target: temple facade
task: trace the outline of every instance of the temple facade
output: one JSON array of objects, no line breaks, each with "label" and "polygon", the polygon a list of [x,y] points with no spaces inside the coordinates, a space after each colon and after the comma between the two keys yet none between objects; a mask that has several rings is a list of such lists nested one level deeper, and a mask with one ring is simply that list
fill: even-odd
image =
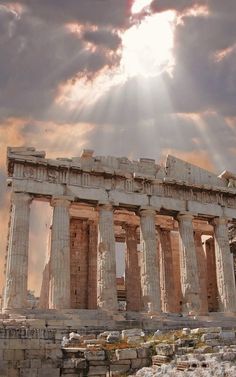
[{"label": "temple facade", "polygon": [[219,176],[181,160],[172,156],[167,157],[165,166],[157,165],[153,159],[141,159],[137,161],[109,156],[93,156],[93,150],[84,150],[80,157],[51,159],[46,158],[45,152],[37,151],[33,148],[8,148],[8,183],[12,190],[3,304],[3,311],[12,311],[25,308],[27,296],[29,228],[30,207],[33,200],[48,201],[53,209],[49,256],[43,275],[39,307],[46,309],[101,309],[115,313],[118,309],[116,269],[116,241],[125,243],[125,298],[127,311],[144,312],[151,314],[170,313],[181,313],[202,315],[216,311],[231,313],[236,311],[236,295],[233,256],[230,251],[229,238],[229,227],[234,227],[236,220],[236,176],[226,171]]}]

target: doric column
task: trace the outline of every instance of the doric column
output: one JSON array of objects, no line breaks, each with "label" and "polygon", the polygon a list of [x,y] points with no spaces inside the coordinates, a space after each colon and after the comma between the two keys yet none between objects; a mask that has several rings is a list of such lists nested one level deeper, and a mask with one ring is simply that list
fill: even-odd
[{"label": "doric column", "polygon": [[188,213],[183,214],[179,214],[178,217],[179,226],[180,244],[180,263],[181,283],[182,295],[183,299],[182,306],[182,311],[190,314],[199,313],[201,309],[199,280],[196,254],[192,222],[193,216]]},{"label": "doric column", "polygon": [[176,305],[174,309],[174,312],[181,312],[182,308],[182,296],[180,272],[180,251],[179,232],[173,231],[171,233],[171,242],[172,252],[173,268],[174,274],[173,278],[174,282],[174,294],[176,298],[176,302],[175,300]]},{"label": "doric column", "polygon": [[126,307],[127,311],[141,311],[141,289],[140,272],[140,268],[138,262],[138,252],[137,247],[138,245],[137,234],[136,230],[138,226],[130,224],[124,225],[125,233],[126,244],[125,263],[125,276],[126,298]]},{"label": "doric column", "polygon": [[236,302],[235,281],[229,243],[227,221],[225,218],[215,218],[212,223],[213,223],[214,229],[215,248],[216,268],[217,284],[218,292],[219,306],[219,310],[223,312],[235,312],[236,308]]},{"label": "doric column", "polygon": [[170,231],[161,228],[159,229],[160,247],[159,251],[160,255],[160,281],[162,304],[162,310],[165,312],[175,312],[177,304],[176,301],[178,297],[175,292],[173,262],[172,253],[171,236]]},{"label": "doric column", "polygon": [[88,264],[88,309],[96,309],[97,307],[97,254],[98,232],[98,227],[97,222],[93,221],[89,221],[89,243]]},{"label": "doric column", "polygon": [[104,309],[104,310],[115,311],[118,309],[117,295],[116,278],[116,268],[115,245],[114,225],[113,216],[113,209],[112,205],[106,204],[108,205],[100,205],[98,211],[99,209],[98,232],[98,253],[97,276],[98,281],[97,292],[97,299],[98,307]]},{"label": "doric column", "polygon": [[50,276],[51,277],[50,284],[50,298],[49,309],[66,309],[70,308],[70,221],[69,208],[71,201],[66,197],[54,197],[51,203],[53,207],[53,216],[51,236],[51,241]]},{"label": "doric column", "polygon": [[8,249],[6,273],[6,278],[4,296],[3,309],[14,309],[27,307],[27,291],[28,269],[28,257],[29,235],[29,227],[30,205],[32,199],[29,194],[21,193],[12,193],[12,206],[10,224],[10,229]]},{"label": "doric column", "polygon": [[205,241],[206,258],[207,262],[207,290],[208,304],[208,308],[209,312],[215,312],[218,310],[217,287],[216,269],[215,254],[214,239],[211,237]]},{"label": "doric column", "polygon": [[157,313],[161,311],[160,285],[159,270],[158,262],[157,257],[157,244],[155,224],[155,218],[156,212],[152,209],[144,209],[140,211],[140,220],[141,242],[142,259],[141,272],[142,303],[146,312],[153,313]]},{"label": "doric column", "polygon": [[207,286],[207,261],[205,251],[202,244],[201,231],[195,231],[194,234],[196,253],[197,259],[198,271],[200,290],[201,309],[201,313],[208,313],[208,307]]}]

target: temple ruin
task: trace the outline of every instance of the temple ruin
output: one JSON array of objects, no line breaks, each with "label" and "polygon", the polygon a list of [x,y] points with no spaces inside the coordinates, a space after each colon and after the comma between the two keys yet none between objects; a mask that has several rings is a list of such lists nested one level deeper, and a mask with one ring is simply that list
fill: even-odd
[{"label": "temple ruin", "polygon": [[84,150],[80,157],[47,159],[44,152],[22,147],[23,148],[8,148],[7,160],[8,172],[8,183],[12,191],[3,305],[3,311],[7,313],[26,307],[28,267],[29,219],[32,200],[48,201],[53,208],[53,213],[49,259],[44,271],[40,299],[40,308],[61,310],[68,309],[101,309],[108,312],[117,312],[118,306],[115,249],[115,242],[125,242],[125,281],[124,298],[127,312],[143,312],[153,315],[161,312],[195,314],[201,315],[216,311],[231,313],[236,311],[236,296],[233,260],[229,240],[229,227],[233,228],[236,221],[236,176],[226,171],[219,176],[172,156],[167,157],[165,166],[157,165],[153,159],[142,158],[138,161],[131,161],[126,157],[94,156],[92,150]]}]

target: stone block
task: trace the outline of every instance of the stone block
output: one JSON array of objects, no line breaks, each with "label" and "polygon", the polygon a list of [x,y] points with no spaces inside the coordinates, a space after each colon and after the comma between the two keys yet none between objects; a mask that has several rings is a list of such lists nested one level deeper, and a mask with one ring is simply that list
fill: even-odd
[{"label": "stone block", "polygon": [[219,333],[206,333],[201,336],[201,341],[204,342],[207,340],[212,339],[219,339]]},{"label": "stone block", "polygon": [[83,341],[83,343],[87,345],[92,344],[92,345],[97,344],[105,344],[106,342],[106,340],[102,338],[98,339],[88,339]]},{"label": "stone block", "polygon": [[9,347],[9,342],[3,339],[0,339],[0,349],[3,350],[10,348]]},{"label": "stone block", "polygon": [[[67,368],[67,369],[71,368],[82,369],[86,367],[86,360],[82,358],[70,358],[72,359],[67,359],[63,360],[63,368]],[[98,362],[97,360],[96,362]]]},{"label": "stone block", "polygon": [[235,338],[235,331],[221,331],[220,334],[220,338],[224,340],[234,340]]},{"label": "stone block", "polygon": [[30,367],[30,359],[25,359],[27,360],[21,360],[17,362],[17,364],[18,368],[29,369]]},{"label": "stone block", "polygon": [[151,365],[151,359],[149,358],[137,358],[139,359],[135,359],[131,360],[131,369],[140,369],[144,367],[147,367]]},{"label": "stone block", "polygon": [[172,356],[174,352],[173,350],[173,346],[169,344],[162,343],[156,346],[156,353],[159,355],[168,356]]},{"label": "stone block", "polygon": [[139,336],[130,336],[132,337],[127,337],[126,339],[128,344],[140,344],[143,340],[143,338]]},{"label": "stone block", "polygon": [[105,360],[105,352],[102,350],[98,350],[92,351],[92,350],[90,351],[85,351],[84,354],[85,359],[89,361],[92,360]]},{"label": "stone block", "polygon": [[126,348],[128,349],[117,349],[115,352],[117,360],[128,359],[136,359],[137,357],[137,353],[136,349]]},{"label": "stone block", "polygon": [[232,362],[236,360],[236,352],[224,352],[222,356],[222,360],[225,361],[230,361]]},{"label": "stone block", "polygon": [[25,351],[23,350],[14,350],[14,360],[18,361],[19,360],[24,360],[25,356]]},{"label": "stone block", "polygon": [[143,330],[141,329],[136,328],[132,329],[122,330],[122,339],[124,339],[124,340],[130,337],[140,337],[144,336]]},{"label": "stone block", "polygon": [[59,377],[60,375],[60,368],[40,368],[42,369],[38,369],[38,377]]},{"label": "stone block", "polygon": [[19,370],[14,368],[8,368],[7,373],[7,377],[19,377]]},{"label": "stone block", "polygon": [[137,348],[137,354],[138,358],[146,358],[151,356],[151,349],[149,348],[143,347],[139,347],[141,348]]},{"label": "stone block", "polygon": [[8,361],[0,360],[0,376],[5,376],[7,375],[8,365]]},{"label": "stone block", "polygon": [[30,364],[31,364],[31,368],[38,368],[38,369],[42,367],[42,361],[39,359],[31,359]]},{"label": "stone block", "polygon": [[59,358],[62,358],[62,350],[58,347],[53,347],[55,348],[47,349],[45,351],[45,357],[47,358],[51,358],[49,359],[55,360]]},{"label": "stone block", "polygon": [[28,359],[44,359],[45,357],[45,350],[43,349],[36,350],[32,350],[28,349],[30,350],[25,350],[25,358]]},{"label": "stone block", "polygon": [[209,346],[214,347],[218,345],[219,345],[219,340],[217,339],[209,339],[204,342]]},{"label": "stone block", "polygon": [[14,350],[6,349],[8,350],[4,350],[3,355],[3,359],[7,361],[13,361],[14,359]]},{"label": "stone block", "polygon": [[110,363],[110,362],[109,360],[105,360],[101,361],[102,360],[93,360],[89,361],[89,366],[95,366],[104,365],[102,366],[107,365],[107,367]]},{"label": "stone block", "polygon": [[106,366],[92,366],[88,368],[90,369],[89,370],[87,376],[98,376],[106,374],[108,370],[108,367]]},{"label": "stone block", "polygon": [[20,377],[38,377],[38,371],[35,367],[35,369],[31,368],[21,368],[20,371]]},{"label": "stone block", "polygon": [[128,372],[130,369],[130,364],[115,364],[115,363],[110,365],[110,372],[114,372],[118,373],[119,372],[121,374]]}]

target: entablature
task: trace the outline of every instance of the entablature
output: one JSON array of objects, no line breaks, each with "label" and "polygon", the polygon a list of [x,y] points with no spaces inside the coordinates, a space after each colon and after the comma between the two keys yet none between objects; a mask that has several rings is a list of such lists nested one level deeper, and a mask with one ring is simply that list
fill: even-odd
[{"label": "entablature", "polygon": [[[50,159],[45,159],[45,152],[37,151],[33,148],[8,148],[8,173],[11,180],[13,191],[21,191],[30,193],[36,197],[45,196],[50,197],[56,195],[72,195],[77,200],[83,200],[90,203],[103,202],[111,202],[118,206],[120,205],[133,208],[150,205],[157,209],[175,212],[191,210],[204,216],[228,216],[236,219],[236,188],[225,178],[219,177],[210,172],[170,156],[167,157],[166,167],[157,164],[151,159],[141,159],[137,161],[131,161],[123,157],[118,158],[110,156],[106,157],[102,156],[93,157],[93,152],[89,150],[89,153],[83,152],[82,156],[70,159],[66,158]],[[174,172],[175,163],[178,175]],[[183,172],[181,176],[181,165]]]}]

